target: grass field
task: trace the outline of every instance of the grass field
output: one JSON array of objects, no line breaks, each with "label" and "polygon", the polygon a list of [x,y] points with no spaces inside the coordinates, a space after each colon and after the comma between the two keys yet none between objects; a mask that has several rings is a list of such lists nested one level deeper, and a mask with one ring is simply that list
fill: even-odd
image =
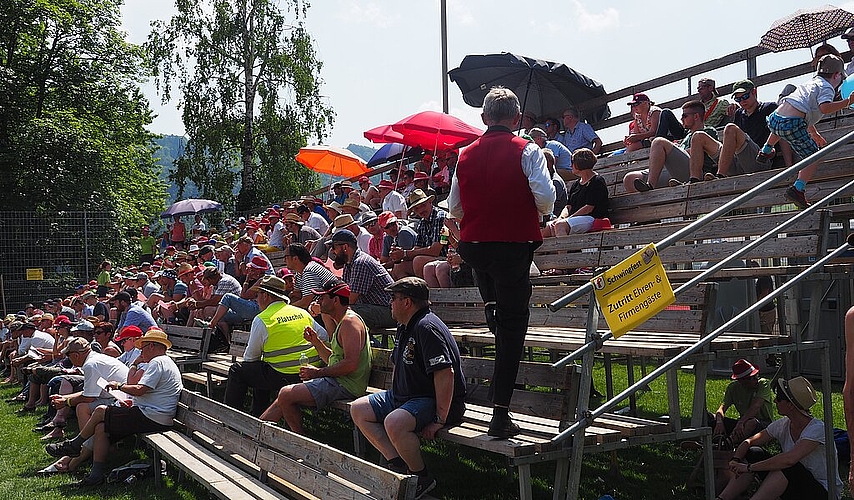
[{"label": "grass field", "polygon": [[[19,406],[0,402],[0,431],[4,437],[0,453],[0,500],[37,500],[63,498],[86,499],[207,499],[208,494],[190,481],[177,485],[168,479],[165,487],[155,491],[152,479],[141,480],[131,487],[125,484],[108,485],[80,492],[72,486],[81,476],[64,474],[41,478],[33,473],[53,461],[44,451],[38,435],[30,431],[38,419],[37,415],[19,416],[14,413]],[[699,452],[681,450],[675,443],[660,444],[617,451],[615,464],[610,453],[584,456],[580,499],[597,499],[606,493],[617,499],[674,499],[683,500],[702,498],[702,492],[685,488],[685,482],[699,456]],[[425,459],[440,483],[431,495],[444,499],[501,499],[518,497],[516,478],[509,475],[503,457],[439,441],[424,444]],[[341,413],[329,410],[305,419],[310,436],[352,452],[352,429]],[[659,379],[638,396],[639,415],[649,418],[657,418],[668,413],[664,379]],[[534,498],[543,499],[550,498],[555,467],[545,464],[532,467]],[[681,370],[679,374],[681,410],[685,423],[689,419],[692,398],[693,374]],[[133,449],[132,439],[111,458],[110,466],[114,467],[145,456],[141,451]],[[717,408],[728,380],[713,377],[708,384],[708,408]],[[845,428],[840,387],[834,387],[833,408],[835,426]],[[627,388],[625,366],[614,364],[615,391]],[[597,365],[594,375],[597,388],[604,392],[604,368]],[[16,395],[17,388],[3,387],[0,391],[0,400]],[[636,379],[641,377],[640,367],[636,367]],[[373,460],[377,458],[376,451],[367,457]]]}]

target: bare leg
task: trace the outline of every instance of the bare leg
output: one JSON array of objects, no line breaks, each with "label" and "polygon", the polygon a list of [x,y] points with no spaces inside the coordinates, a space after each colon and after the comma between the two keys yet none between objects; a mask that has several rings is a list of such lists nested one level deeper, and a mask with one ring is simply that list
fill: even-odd
[{"label": "bare leg", "polygon": [[404,409],[396,409],[387,416],[384,422],[385,430],[392,445],[406,463],[410,471],[420,471],[424,470],[425,466],[420,450],[420,438],[414,431],[416,423],[415,417]]},{"label": "bare leg", "polygon": [[289,428],[294,432],[298,434],[305,434],[302,424],[302,420],[301,407],[315,407],[316,403],[307,387],[303,384],[294,384],[283,387],[279,392],[276,402]]},{"label": "bare leg", "polygon": [[451,288],[452,286],[450,275],[451,266],[446,260],[434,261],[438,262],[435,266],[435,271],[436,277],[439,283],[439,287],[444,288]]},{"label": "bare leg", "polygon": [[730,171],[734,158],[735,152],[739,150],[744,144],[746,135],[737,125],[730,123],[725,126],[723,133],[723,139],[718,162],[718,174],[723,175],[730,175]]},{"label": "bare leg", "polygon": [[703,131],[698,131],[693,134],[689,151],[689,174],[691,178],[699,179],[703,179],[703,167],[706,154],[712,158],[716,157],[721,147],[721,143],[714,139]]},{"label": "bare leg", "polygon": [[217,305],[216,309],[211,319],[209,327],[212,329],[216,327],[221,319],[228,312],[228,308],[220,304],[221,305]]},{"label": "bare leg", "polygon": [[425,265],[423,269],[423,278],[427,284],[431,288],[437,288],[441,286],[437,277],[436,268],[439,261],[433,261]]},{"label": "bare leg", "polygon": [[391,272],[393,278],[396,280],[409,276],[414,276],[413,263],[412,261],[404,261],[400,263],[395,264]]},{"label": "bare leg", "polygon": [[798,180],[802,181],[806,183],[810,181],[817,169],[821,162],[816,162],[806,167],[799,171],[798,176]]},{"label": "bare leg", "polygon": [[365,436],[372,445],[381,453],[386,460],[390,460],[400,455],[390,440],[385,428],[382,422],[378,422],[375,414],[366,396],[358,399],[351,404],[350,412],[353,422]]},{"label": "bare leg", "polygon": [[673,143],[665,138],[658,137],[653,140],[650,150],[649,169],[648,183],[654,187],[657,185],[657,184],[667,156],[672,151]]},{"label": "bare leg", "polygon": [[424,266],[428,263],[437,260],[437,257],[431,256],[417,256],[413,258],[412,264],[414,275],[418,277],[423,279],[424,271]]},{"label": "bare leg", "polygon": [[643,180],[643,174],[639,171],[635,171],[627,173],[624,177],[623,182],[624,189],[627,193],[631,193],[638,192],[634,185],[635,180],[638,179]]}]

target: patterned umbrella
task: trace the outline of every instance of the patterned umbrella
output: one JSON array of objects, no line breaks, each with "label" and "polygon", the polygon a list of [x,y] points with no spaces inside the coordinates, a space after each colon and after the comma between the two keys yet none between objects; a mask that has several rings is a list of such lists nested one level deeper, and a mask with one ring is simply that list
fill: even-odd
[{"label": "patterned umbrella", "polygon": [[850,12],[831,5],[826,5],[822,7],[807,9],[801,9],[790,15],[774,22],[768,32],[762,36],[759,46],[776,52],[802,48],[808,48],[841,34],[854,25],[854,15]]}]

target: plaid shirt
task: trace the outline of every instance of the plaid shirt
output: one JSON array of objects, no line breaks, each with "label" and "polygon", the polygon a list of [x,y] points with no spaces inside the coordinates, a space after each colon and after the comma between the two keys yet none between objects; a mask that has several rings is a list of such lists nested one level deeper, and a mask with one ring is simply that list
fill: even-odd
[{"label": "plaid shirt", "polygon": [[[417,235],[415,247],[420,248],[430,247],[433,243],[440,241],[441,230],[444,225],[444,221],[447,215],[446,212],[433,206],[429,217],[425,219],[421,219],[418,223],[416,229]],[[443,247],[443,255],[445,251]]]},{"label": "plaid shirt", "polygon": [[214,290],[213,295],[223,296],[227,293],[231,293],[240,297],[242,290],[242,286],[235,278],[227,274],[222,274],[220,280],[217,284]]},{"label": "plaid shirt", "polygon": [[390,305],[392,294],[384,289],[394,281],[386,269],[374,258],[368,254],[357,249],[351,262],[345,265],[343,273],[343,279],[350,287],[351,291],[359,294],[358,303],[381,305],[386,306]]}]

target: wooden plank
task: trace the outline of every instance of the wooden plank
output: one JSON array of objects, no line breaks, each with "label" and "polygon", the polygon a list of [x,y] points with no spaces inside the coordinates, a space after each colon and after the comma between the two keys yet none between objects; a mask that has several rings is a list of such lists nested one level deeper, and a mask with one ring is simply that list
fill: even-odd
[{"label": "wooden plank", "polygon": [[[277,426],[266,424],[261,430],[259,442],[292,457],[300,457],[303,463],[313,468],[326,471],[356,483],[366,488],[377,498],[398,498],[405,495],[408,484],[407,476],[400,475],[324,444],[296,434]],[[262,468],[280,475],[275,467],[286,465],[276,460],[279,458],[263,449],[259,454],[258,463]],[[312,493],[325,498],[344,498],[330,490],[317,491],[312,484],[299,485]],[[269,461],[269,467],[265,467],[265,461]],[[282,476],[291,479],[291,475]],[[363,498],[360,496],[351,498]]]},{"label": "wooden plank", "polygon": [[251,437],[243,436],[231,429],[193,411],[188,411],[182,422],[190,433],[199,440],[207,442],[213,447],[220,451],[227,450],[228,454],[235,454],[245,458],[250,461],[255,460],[259,444]]},{"label": "wooden plank", "polygon": [[182,396],[182,401],[195,412],[203,414],[211,419],[229,427],[252,439],[257,439],[262,423],[261,421],[241,411],[232,408],[196,393],[193,393],[184,389]]}]

